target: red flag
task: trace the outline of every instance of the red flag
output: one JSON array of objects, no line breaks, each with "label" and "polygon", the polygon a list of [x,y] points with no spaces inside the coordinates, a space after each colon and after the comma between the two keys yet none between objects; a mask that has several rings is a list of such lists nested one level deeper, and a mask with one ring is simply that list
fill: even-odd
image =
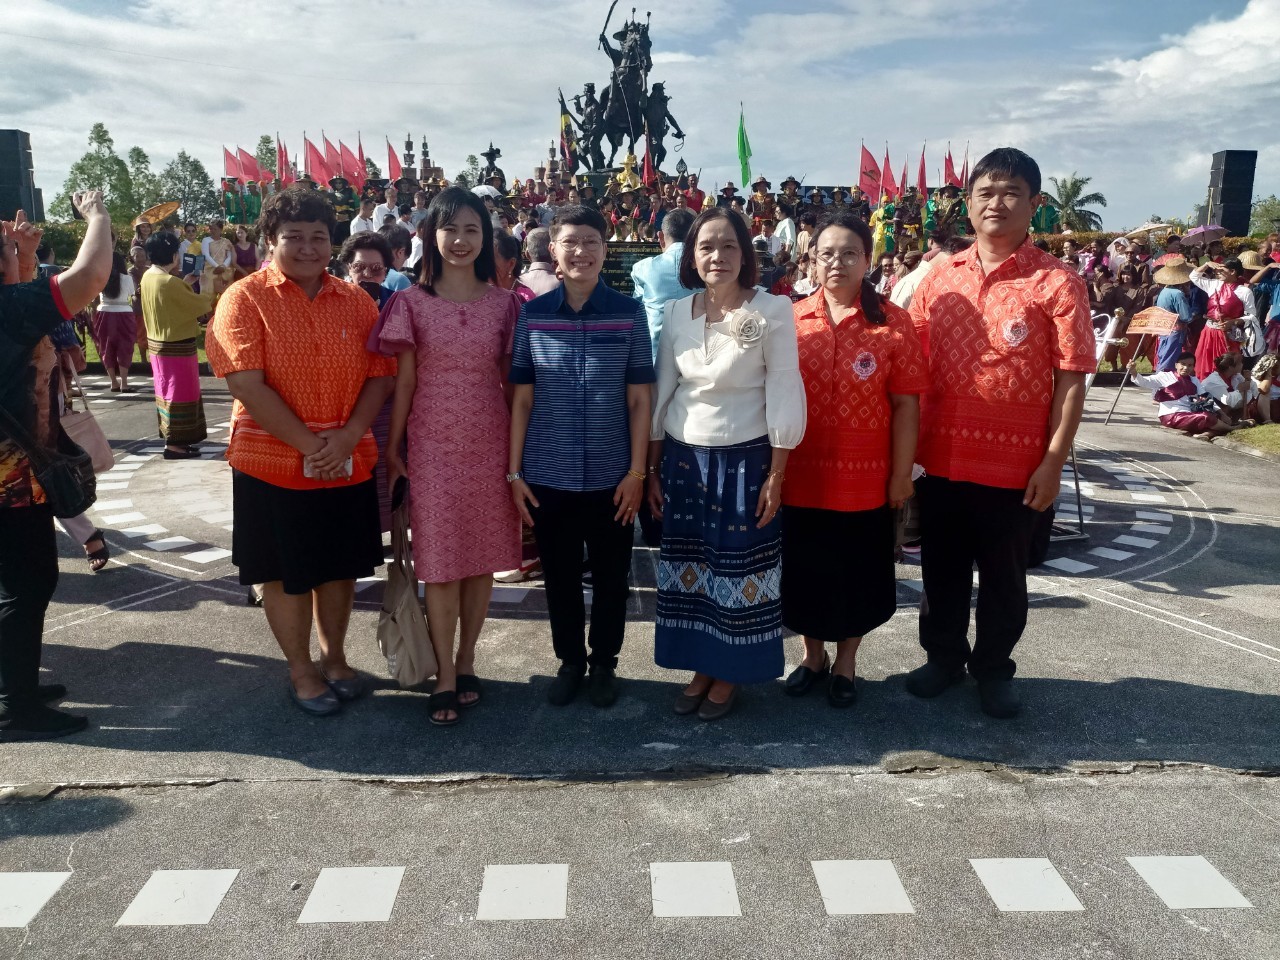
[{"label": "red flag", "polygon": [[246,180],[251,180],[262,182],[262,174],[255,158],[246,151],[238,147],[237,150],[242,178]]},{"label": "red flag", "polygon": [[317,147],[304,137],[304,145],[305,169],[318,184],[326,184],[334,176],[324,156]]},{"label": "red flag", "polygon": [[277,179],[281,188],[286,188],[293,182],[293,178],[288,156],[287,148],[282,144],[277,135]]},{"label": "red flag", "polygon": [[960,181],[955,170],[953,158],[949,147],[944,160],[944,185],[951,185],[960,186]]},{"label": "red flag", "polygon": [[646,133],[645,144],[645,152],[642,170],[642,181],[647,186],[652,186],[656,184],[657,180],[657,174],[652,162],[652,153],[651,140]]},{"label": "red flag", "polygon": [[242,177],[238,157],[223,146],[224,158],[224,177]]},{"label": "red flag", "polygon": [[917,180],[917,187],[922,201],[928,198],[925,150],[923,144],[918,171]]},{"label": "red flag", "polygon": [[402,170],[401,163],[388,139],[387,141],[388,159],[388,175],[392,183],[402,175]]},{"label": "red flag", "polygon": [[342,162],[340,153],[324,135],[322,130],[322,137],[325,161],[333,176],[340,175],[342,171]]},{"label": "red flag", "polygon": [[343,174],[358,191],[363,187],[364,181],[362,174],[363,165],[349,148],[340,141],[339,145],[342,161],[342,168]]},{"label": "red flag", "polygon": [[360,182],[357,189],[362,189],[367,179],[367,167],[362,145],[359,134],[358,135],[358,152],[357,156],[359,168],[358,173]]},{"label": "red flag", "polygon": [[881,174],[881,193],[891,198],[898,195],[898,187],[894,180],[887,145],[884,157]]},{"label": "red flag", "polygon": [[861,149],[860,166],[858,186],[871,204],[878,204],[880,193],[880,171],[874,157],[864,145]]},{"label": "red flag", "polygon": [[907,161],[905,157],[901,173],[901,177],[897,184],[897,196],[901,199],[907,188]]},{"label": "red flag", "polygon": [[960,185],[962,189],[967,189],[967,185],[969,177],[968,144],[966,141],[965,150],[961,174],[960,177],[961,183]]}]

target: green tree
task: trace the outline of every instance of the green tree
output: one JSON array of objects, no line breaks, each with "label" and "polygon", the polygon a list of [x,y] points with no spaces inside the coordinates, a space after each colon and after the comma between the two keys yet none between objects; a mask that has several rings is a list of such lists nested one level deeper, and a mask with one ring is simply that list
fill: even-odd
[{"label": "green tree", "polygon": [[255,150],[255,159],[261,172],[269,171],[273,174],[277,173],[277,157],[275,139],[269,135],[262,135],[258,140]]},{"label": "green tree", "polygon": [[477,155],[467,155],[463,170],[454,177],[454,185],[464,188],[477,185],[480,183],[481,166]]},{"label": "green tree", "polygon": [[203,223],[219,214],[219,198],[214,189],[213,181],[203,164],[183,151],[179,151],[175,159],[166,166],[159,177],[162,197],[166,200],[179,202],[180,206],[178,214],[182,219]]},{"label": "green tree", "polygon": [[370,179],[381,179],[381,171],[377,164],[371,158],[366,156],[365,161],[366,177]]},{"label": "green tree", "polygon": [[1251,236],[1264,236],[1270,233],[1280,231],[1280,199],[1274,194],[1264,198],[1259,197],[1254,200],[1249,232]]},{"label": "green tree", "polygon": [[160,177],[152,171],[149,157],[141,148],[135,146],[130,149],[127,156],[127,163],[135,206],[134,212],[140,212],[153,206],[161,201]]},{"label": "green tree", "polygon": [[1074,172],[1069,176],[1062,178],[1050,177],[1049,181],[1053,184],[1054,193],[1044,192],[1052,206],[1058,209],[1063,227],[1078,232],[1102,230],[1102,218],[1097,212],[1086,208],[1093,206],[1106,206],[1107,202],[1103,194],[1095,192],[1085,193],[1085,189],[1091,181],[1091,177],[1080,177]]},{"label": "green tree", "polygon": [[61,191],[50,206],[50,214],[57,219],[68,220],[72,217],[70,199],[73,193],[90,189],[103,191],[105,205],[114,221],[129,220],[139,211],[128,166],[116,153],[113,140],[104,124],[95,122],[88,136],[90,150],[72,165]]}]

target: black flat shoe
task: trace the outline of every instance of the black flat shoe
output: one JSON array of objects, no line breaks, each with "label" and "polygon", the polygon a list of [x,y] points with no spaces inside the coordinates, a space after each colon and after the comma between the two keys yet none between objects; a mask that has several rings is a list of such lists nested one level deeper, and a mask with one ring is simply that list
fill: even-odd
[{"label": "black flat shoe", "polygon": [[329,716],[341,712],[341,703],[335,693],[331,689],[313,698],[302,698],[298,693],[292,682],[288,682],[288,689],[291,699],[304,712],[313,716]]},{"label": "black flat shoe", "polygon": [[58,711],[41,704],[14,716],[8,716],[0,720],[0,743],[15,742],[44,741],[72,735],[88,728],[88,718]]},{"label": "black flat shoe", "polygon": [[857,696],[855,680],[833,673],[827,692],[828,703],[835,708],[846,708],[852,706],[857,701]]},{"label": "black flat shoe", "polygon": [[919,698],[930,699],[939,695],[950,687],[963,681],[965,670],[961,667],[948,667],[940,663],[931,661],[913,670],[906,675],[905,685],[908,692]]},{"label": "black flat shoe", "polygon": [[67,693],[67,689],[64,684],[54,683],[49,684],[39,684],[37,691],[37,697],[43,703],[50,703],[64,698]]},{"label": "black flat shoe", "polygon": [[822,669],[815,671],[802,665],[796,668],[784,681],[784,689],[787,695],[794,696],[802,696],[808,693],[819,681],[830,674],[830,656],[824,653],[824,659]]},{"label": "black flat shoe", "polygon": [[571,664],[562,664],[550,686],[547,696],[548,702],[555,706],[564,706],[573,701],[576,697],[584,681],[586,671],[584,666]]},{"label": "black flat shoe", "polygon": [[200,451],[189,449],[184,453],[173,451],[166,448],[163,453],[163,460],[182,460],[198,458],[201,456]]},{"label": "black flat shoe", "polygon": [[992,679],[977,682],[981,709],[988,715],[998,719],[1009,719],[1017,716],[1021,709],[1021,702],[1013,688],[1013,681],[1004,679]]}]

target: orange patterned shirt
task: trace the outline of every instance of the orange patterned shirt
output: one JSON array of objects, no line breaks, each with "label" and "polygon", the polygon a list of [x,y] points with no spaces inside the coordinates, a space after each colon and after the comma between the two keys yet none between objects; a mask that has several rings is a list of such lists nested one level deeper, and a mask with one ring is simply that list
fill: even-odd
[{"label": "orange patterned shirt", "polygon": [[985,275],[975,246],[934,267],[918,287],[909,309],[928,360],[931,385],[923,400],[917,459],[930,475],[1002,488],[1023,489],[1042,460],[1048,444],[1054,369],[1089,373],[1096,369],[1095,341],[1087,292],[1082,278],[1028,240],[989,275]]},{"label": "orange patterned shirt", "polygon": [[892,463],[892,416],[890,394],[921,394],[930,386],[920,345],[908,312],[884,300],[885,324],[868,325],[860,306],[836,327],[830,321],[824,292],[820,290],[794,305],[801,375],[804,381],[808,412],[805,436],[789,457],[782,499],[786,505],[844,511],[877,509],[887,503],[887,485]]},{"label": "orange patterned shirt", "polygon": [[[327,275],[314,301],[272,265],[233,284],[219,299],[215,315],[207,328],[206,351],[216,377],[249,370],[262,370],[268,384],[313,432],[341,427],[347,420],[367,379],[395,375],[396,360],[367,351],[366,342],[379,316],[376,304],[363,289]],[[232,431],[227,456],[234,469],[271,484],[290,489],[313,489],[344,486],[369,480],[377,460],[377,448],[368,430],[353,451],[353,474],[349,480],[323,481],[302,476],[302,454],[258,425],[238,400],[233,407]]]}]

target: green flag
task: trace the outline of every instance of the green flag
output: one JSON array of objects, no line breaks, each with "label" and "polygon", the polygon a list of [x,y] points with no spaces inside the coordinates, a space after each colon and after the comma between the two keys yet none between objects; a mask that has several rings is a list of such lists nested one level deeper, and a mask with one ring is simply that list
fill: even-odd
[{"label": "green flag", "polygon": [[740,104],[740,117],[737,140],[738,152],[741,171],[741,183],[743,187],[748,186],[751,178],[750,160],[752,153],[745,125],[745,117]]}]

